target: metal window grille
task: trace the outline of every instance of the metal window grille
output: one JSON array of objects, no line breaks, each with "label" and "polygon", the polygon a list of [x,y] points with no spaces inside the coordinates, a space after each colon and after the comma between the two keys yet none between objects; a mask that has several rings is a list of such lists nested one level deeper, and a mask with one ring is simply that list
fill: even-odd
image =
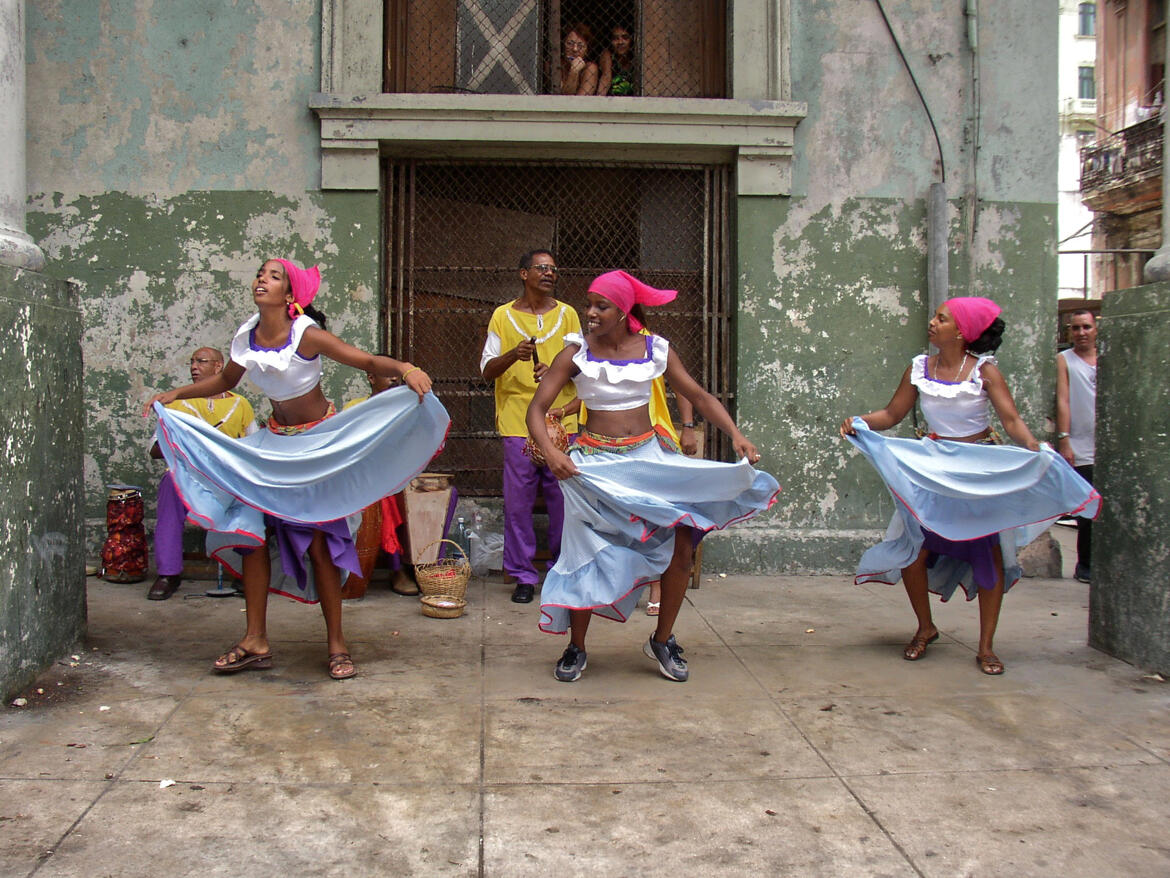
[{"label": "metal window grille", "polygon": [[[391,92],[429,93],[438,92],[500,94],[588,94],[672,97],[726,97],[726,4],[725,0],[388,0],[385,89]],[[576,71],[565,53],[579,53],[576,38],[570,51],[565,47],[570,32],[585,39],[584,68]],[[629,38],[628,50],[615,52],[615,29],[623,30]]]},{"label": "metal window grille", "polygon": [[[589,282],[600,273],[622,266],[652,285],[680,290],[677,300],[648,314],[651,328],[669,339],[691,375],[729,407],[733,407],[730,334],[729,169],[723,166],[647,166],[445,163],[405,161],[387,165],[388,248],[387,332],[391,355],[423,365],[435,380],[435,390],[453,417],[446,447],[433,467],[458,474],[458,490],[468,496],[500,495],[502,454],[495,428],[493,386],[480,377],[479,364],[488,322],[494,308],[522,293],[517,260],[523,252],[549,247],[561,268],[555,298],[581,310]],[[728,457],[726,443],[709,430],[707,457]]]}]

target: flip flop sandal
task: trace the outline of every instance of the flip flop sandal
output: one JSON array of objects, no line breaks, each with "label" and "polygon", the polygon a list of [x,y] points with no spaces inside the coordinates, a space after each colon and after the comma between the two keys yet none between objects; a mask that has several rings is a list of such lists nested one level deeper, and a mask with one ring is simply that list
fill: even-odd
[{"label": "flip flop sandal", "polygon": [[646,608],[646,615],[651,616],[658,616],[660,612],[661,602],[648,601]]},{"label": "flip flop sandal", "polygon": [[[341,680],[351,678],[356,675],[356,668],[349,653],[345,652],[330,654],[328,661],[328,672],[330,677],[335,680]],[[343,667],[348,665],[347,670]]]},{"label": "flip flop sandal", "polygon": [[906,646],[903,651],[903,658],[908,661],[916,661],[920,659],[925,655],[928,645],[938,640],[940,635],[937,631],[931,638],[924,638],[916,635]]},{"label": "flip flop sandal", "polygon": [[987,675],[995,676],[1002,675],[1005,669],[1003,662],[993,655],[976,656],[975,660],[978,665],[981,672]]},{"label": "flip flop sandal", "polygon": [[223,664],[213,663],[213,670],[223,673],[233,673],[249,669],[266,669],[272,667],[273,652],[269,651],[265,653],[252,653],[237,643],[219,658],[224,659],[231,659]]}]

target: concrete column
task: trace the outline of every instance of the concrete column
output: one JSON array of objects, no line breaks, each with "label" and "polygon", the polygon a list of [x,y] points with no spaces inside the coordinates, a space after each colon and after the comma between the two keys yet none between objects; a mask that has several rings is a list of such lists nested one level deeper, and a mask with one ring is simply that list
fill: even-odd
[{"label": "concrete column", "polygon": [[1170,284],[1150,284],[1106,294],[1101,304],[1094,483],[1103,498],[1102,510],[1093,528],[1092,584],[1090,590],[1089,645],[1141,667],[1170,675],[1170,593],[1167,589],[1167,561],[1170,557],[1170,386],[1165,377],[1170,368]]},{"label": "concrete column", "polygon": [[[1143,279],[1146,284],[1170,281],[1170,204],[1170,136],[1168,136],[1167,125],[1170,120],[1170,113],[1166,109],[1166,100],[1170,99],[1164,81],[1163,88],[1162,117],[1163,136],[1162,151],[1162,215],[1161,219],[1162,233],[1160,248],[1146,264],[1143,271]],[[1170,59],[1170,27],[1164,27],[1165,36],[1164,59]]]},{"label": "concrete column", "polygon": [[0,264],[37,271],[43,270],[45,262],[44,255],[25,230],[27,190],[26,163],[26,92],[24,0],[0,0]]}]

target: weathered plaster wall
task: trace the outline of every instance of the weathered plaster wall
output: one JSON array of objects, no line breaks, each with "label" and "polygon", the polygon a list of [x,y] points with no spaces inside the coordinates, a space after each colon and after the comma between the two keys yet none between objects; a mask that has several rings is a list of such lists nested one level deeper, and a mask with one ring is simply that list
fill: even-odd
[{"label": "weathered plaster wall", "polygon": [[[381,236],[378,194],[320,192],[316,129],[305,104],[318,87],[320,7],[318,0],[164,3],[159,0],[47,0],[30,8],[29,228],[58,272],[79,281],[85,318],[86,390],[92,417],[85,472],[90,516],[99,521],[105,482],[118,479],[151,485],[158,472],[144,459],[150,428],[136,413],[147,392],[182,380],[192,346],[225,341],[247,313],[244,285],[261,257],[278,252],[323,264],[327,284],[321,300],[340,334],[358,344],[375,343]],[[890,504],[877,480],[834,435],[842,417],[885,403],[907,362],[925,344],[925,196],[941,172],[930,127],[873,2],[802,0],[791,4],[792,98],[809,103],[809,116],[798,126],[792,197],[740,197],[736,203],[740,418],[786,489],[773,513],[713,541],[708,558],[723,569],[845,571],[885,522]],[[1010,330],[1001,360],[1029,424],[1041,431],[1051,396],[1056,178],[1056,16],[1040,4],[982,0],[978,64],[973,64],[961,4],[950,0],[908,0],[886,5],[939,128],[949,193],[952,291],[988,294],[1005,304]],[[333,370],[326,386],[335,399],[360,392],[361,378]]]},{"label": "weathered plaster wall", "polygon": [[[273,0],[158,2],[154,0],[48,0],[28,5],[30,234],[43,246],[52,272],[77,282],[84,316],[85,392],[89,414],[85,467],[90,549],[103,538],[104,484],[121,480],[153,489],[162,467],[145,456],[153,426],[138,413],[150,393],[188,381],[187,362],[193,348],[206,344],[225,349],[235,327],[252,312],[246,286],[262,259],[275,254],[322,266],[324,283],[317,302],[330,318],[329,328],[360,347],[378,345],[380,214],[378,194],[321,192],[316,125],[306,101],[319,87],[320,1]],[[326,393],[339,402],[363,392],[364,378],[350,370],[326,369]],[[247,381],[240,390],[260,403]]]},{"label": "weathered plaster wall", "polygon": [[75,288],[45,275],[0,266],[0,344],[6,353],[0,365],[4,404],[0,432],[5,438],[3,489],[0,493],[0,521],[5,529],[0,544],[0,698],[5,700],[81,639],[85,624],[81,460],[85,425],[81,417],[81,317]]},{"label": "weathered plaster wall", "polygon": [[808,102],[809,115],[797,128],[793,197],[738,199],[739,312],[738,418],[746,433],[764,447],[765,461],[785,490],[771,514],[712,541],[708,561],[726,568],[839,572],[852,569],[861,550],[878,536],[892,513],[891,499],[871,469],[836,433],[842,418],[881,407],[889,399],[911,357],[926,348],[926,195],[945,169],[948,193],[951,295],[987,295],[1003,305],[1008,329],[999,360],[1027,423],[1043,439],[1054,377],[1056,148],[1056,17],[1037,4],[980,2],[978,88],[961,4],[940,0],[884,4],[938,128],[942,166],[930,125],[874,3],[815,0],[792,4],[792,98]]},{"label": "weathered plaster wall", "polygon": [[1170,592],[1167,588],[1167,569],[1170,564],[1170,519],[1166,514],[1170,492],[1170,384],[1164,379],[1170,367],[1170,284],[1162,283],[1109,293],[1102,302],[1094,483],[1106,501],[1093,530],[1093,557],[1089,623],[1089,645],[1142,667],[1170,675]]}]

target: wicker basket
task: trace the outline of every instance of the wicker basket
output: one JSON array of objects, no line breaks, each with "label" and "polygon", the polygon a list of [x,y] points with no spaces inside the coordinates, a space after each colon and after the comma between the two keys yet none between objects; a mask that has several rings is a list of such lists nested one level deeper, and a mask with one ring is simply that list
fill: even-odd
[{"label": "wicker basket", "polygon": [[445,596],[462,601],[465,597],[467,584],[471,573],[470,563],[466,555],[458,544],[450,540],[443,539],[434,541],[418,553],[419,557],[435,543],[446,543],[459,552],[458,557],[447,557],[428,563],[416,563],[415,568],[415,577],[423,596]]},{"label": "wicker basket", "polygon": [[466,600],[443,594],[425,595],[420,598],[420,605],[422,614],[432,618],[457,618],[463,614],[466,606]]}]

